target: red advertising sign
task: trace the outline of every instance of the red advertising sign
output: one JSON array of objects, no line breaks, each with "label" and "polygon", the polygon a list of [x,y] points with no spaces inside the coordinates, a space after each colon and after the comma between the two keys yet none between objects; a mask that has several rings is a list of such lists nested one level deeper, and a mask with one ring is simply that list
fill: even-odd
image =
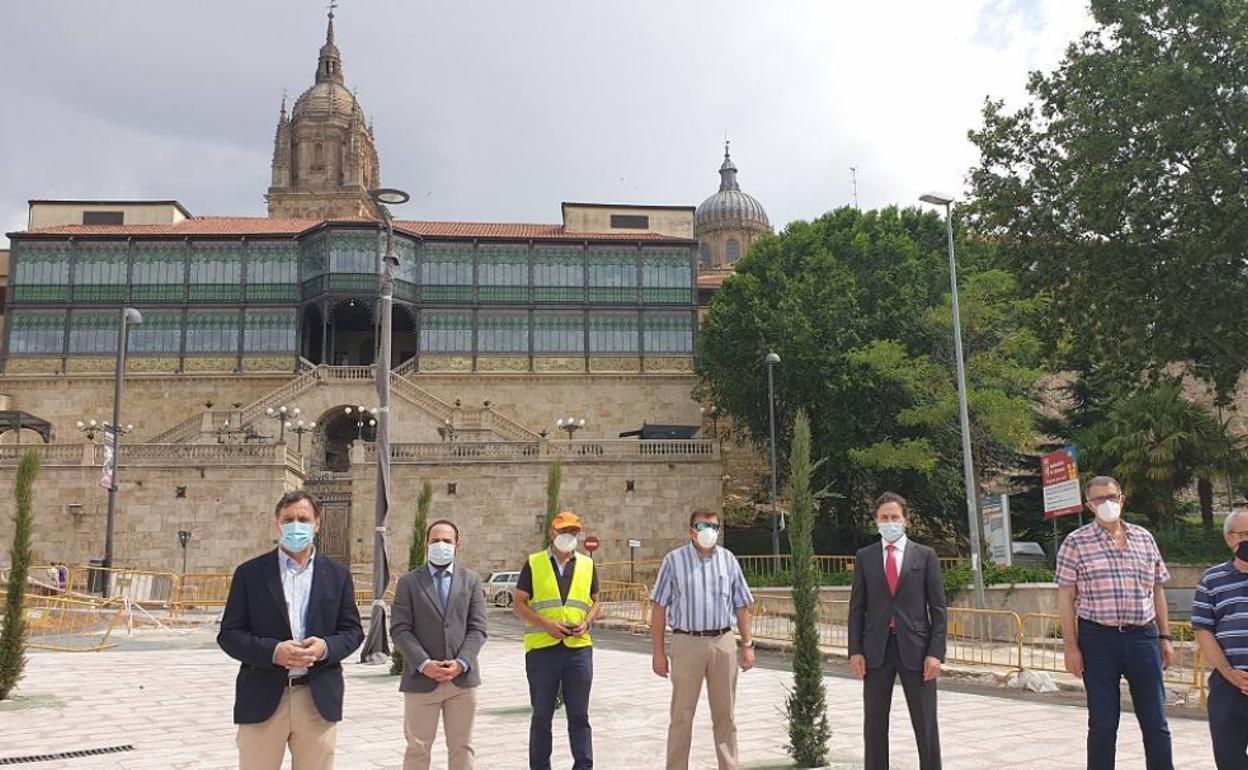
[{"label": "red advertising sign", "polygon": [[590,535],[584,541],[584,547],[587,552],[592,555],[600,546],[600,541],[595,535]]},{"label": "red advertising sign", "polygon": [[1045,515],[1046,519],[1078,514],[1082,508],[1082,499],[1078,473],[1076,448],[1071,446],[1041,457],[1041,469]]}]

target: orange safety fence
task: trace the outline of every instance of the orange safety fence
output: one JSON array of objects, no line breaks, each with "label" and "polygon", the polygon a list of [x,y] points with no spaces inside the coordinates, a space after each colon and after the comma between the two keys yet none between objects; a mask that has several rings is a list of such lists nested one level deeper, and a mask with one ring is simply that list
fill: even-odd
[{"label": "orange safety fence", "polygon": [[27,630],[28,648],[62,652],[86,652],[97,651],[116,646],[108,641],[114,629],[125,613],[124,601],[116,600],[80,600],[62,596],[28,595],[24,597],[24,614]]}]

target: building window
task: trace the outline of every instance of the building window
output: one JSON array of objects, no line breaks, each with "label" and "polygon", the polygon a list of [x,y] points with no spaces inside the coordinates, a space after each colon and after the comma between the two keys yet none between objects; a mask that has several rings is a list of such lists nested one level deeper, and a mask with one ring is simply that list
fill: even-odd
[{"label": "building window", "polygon": [[472,314],[465,312],[454,313],[428,312],[422,314],[420,328],[420,348],[423,353],[457,353],[470,354],[472,350]]},{"label": "building window", "polygon": [[644,315],[644,342],[645,350],[648,355],[691,355],[693,351],[693,325],[691,315],[686,313],[665,313]]},{"label": "building window", "polygon": [[339,273],[376,275],[378,271],[378,244],[376,236],[370,233],[334,234],[330,244],[330,272]]},{"label": "building window", "polygon": [[131,297],[136,300],[151,301],[181,301],[185,299],[184,288],[186,272],[186,249],[183,243],[135,243],[132,270]]},{"label": "building window", "polygon": [[298,255],[294,244],[287,242],[266,242],[261,241],[249,243],[247,250],[247,298],[252,301],[292,301],[296,299],[295,285],[298,277]]},{"label": "building window", "polygon": [[69,299],[69,279],[71,256],[71,248],[69,242],[34,243],[19,241],[13,244],[12,258],[13,262],[10,284],[14,301],[63,301]]},{"label": "building window", "polygon": [[711,266],[713,263],[713,257],[710,243],[705,241],[700,244],[699,251],[699,263],[704,266]]},{"label": "building window", "polygon": [[477,344],[478,352],[484,354],[502,354],[527,355],[529,348],[529,327],[527,313],[489,313],[481,312],[478,317],[478,339]]},{"label": "building window", "polygon": [[736,262],[741,257],[741,243],[735,238],[729,238],[726,243],[726,261],[731,264]]},{"label": "building window", "polygon": [[528,248],[518,245],[492,245],[479,245],[477,254],[478,260],[477,272],[480,289],[480,300],[487,302],[523,302],[528,300],[529,271],[528,266]]},{"label": "building window", "polygon": [[616,354],[636,354],[638,350],[638,326],[636,314],[591,314],[589,318],[589,355]]},{"label": "building window", "polygon": [[584,318],[580,313],[535,313],[533,321],[534,332],[533,349],[534,354],[583,356],[585,351],[584,328]]},{"label": "building window", "polygon": [[585,301],[585,253],[580,247],[548,244],[539,244],[534,247],[533,262],[534,302],[570,302],[581,303]]},{"label": "building window", "polygon": [[127,277],[128,245],[121,241],[82,243],[76,255],[73,296],[75,300],[90,301],[124,301],[127,294]]},{"label": "building window", "polygon": [[689,250],[669,248],[665,249],[648,249],[643,251],[643,293],[645,302],[688,304],[692,302],[692,289],[693,277],[691,265],[692,255]]},{"label": "building window", "polygon": [[610,217],[610,226],[614,229],[649,229],[649,217],[646,215],[636,215],[612,214]]},{"label": "building window", "polygon": [[82,225],[124,225],[124,213],[121,211],[84,211],[82,215]]},{"label": "building window", "polygon": [[219,242],[201,242],[194,245],[190,257],[189,284],[190,282],[190,300],[213,300],[240,301],[242,297],[241,276],[241,243]]},{"label": "building window", "polygon": [[588,264],[590,295],[589,302],[620,303],[632,303],[637,301],[637,275],[636,252],[625,248],[615,247],[591,248],[588,254]]},{"label": "building window", "polygon": [[68,348],[69,354],[115,354],[120,321],[119,314],[110,312],[82,312],[76,311],[70,316]]},{"label": "building window", "polygon": [[239,314],[234,311],[213,311],[193,310],[188,313],[186,341],[186,353],[191,354],[236,354],[238,350],[238,336]]},{"label": "building window", "polygon": [[293,354],[296,349],[297,326],[295,310],[246,310],[244,333],[244,353],[274,353]]},{"label": "building window", "polygon": [[178,311],[143,311],[143,324],[130,328],[128,350],[135,354],[168,354],[177,355],[180,351],[182,327],[182,313]]},{"label": "building window", "polygon": [[9,315],[9,355],[28,355],[51,354],[59,356],[63,352],[66,316],[65,312],[41,313],[33,313],[17,311]]},{"label": "building window", "polygon": [[433,301],[471,301],[473,292],[473,261],[474,257],[472,245],[467,243],[428,243],[423,246],[421,269],[422,299]]}]

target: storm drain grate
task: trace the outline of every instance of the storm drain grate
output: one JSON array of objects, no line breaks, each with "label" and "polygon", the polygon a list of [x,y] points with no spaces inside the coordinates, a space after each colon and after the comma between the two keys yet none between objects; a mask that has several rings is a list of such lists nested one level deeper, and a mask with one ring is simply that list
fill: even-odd
[{"label": "storm drain grate", "polygon": [[112,754],[133,751],[134,747],[129,744],[124,745],[72,751],[14,757],[0,757],[0,766],[7,765],[14,765],[81,758]]}]

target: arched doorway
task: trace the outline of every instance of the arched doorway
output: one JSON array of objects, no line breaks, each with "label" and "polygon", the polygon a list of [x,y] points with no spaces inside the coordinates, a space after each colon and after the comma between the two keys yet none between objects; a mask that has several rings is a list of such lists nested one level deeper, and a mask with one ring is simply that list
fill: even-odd
[{"label": "arched doorway", "polygon": [[326,363],[324,356],[324,349],[328,336],[324,321],[324,314],[320,305],[308,305],[301,312],[301,329],[300,348],[302,357],[311,362],[318,364]]},{"label": "arched doorway", "polygon": [[330,337],[332,352],[330,363],[337,366],[352,365],[369,365],[374,362],[376,350],[376,329],[369,302],[365,300],[350,299],[336,302],[333,307],[330,320]]},{"label": "arched doorway", "polygon": [[322,431],[325,455],[324,470],[337,473],[347,472],[351,469],[350,452],[351,444],[357,441],[372,442],[376,440],[375,416],[366,411],[362,420],[360,416],[358,405],[343,404],[332,408],[323,413],[318,422],[318,430]]}]

